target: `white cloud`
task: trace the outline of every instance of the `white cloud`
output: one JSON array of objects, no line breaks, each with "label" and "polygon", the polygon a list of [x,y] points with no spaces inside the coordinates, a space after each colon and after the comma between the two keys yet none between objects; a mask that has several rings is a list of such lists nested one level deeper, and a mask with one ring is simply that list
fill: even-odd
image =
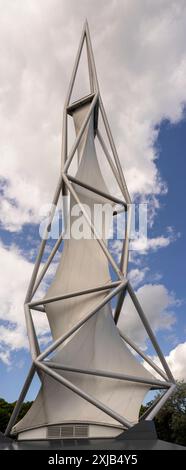
[{"label": "white cloud", "polygon": [[162,275],[159,273],[151,273],[148,267],[141,267],[140,269],[136,267],[136,268],[131,269],[128,274],[128,277],[134,289],[135,288],[137,287],[148,278],[148,282],[151,283],[157,283],[162,279]]},{"label": "white cloud", "polygon": [[[168,232],[167,236],[163,235],[151,238],[147,236],[139,236],[139,238],[131,239],[129,250],[129,257],[130,261],[136,264],[140,263],[139,259],[139,255],[147,255],[152,252],[155,252],[161,248],[165,248],[175,241],[180,237],[180,233],[175,233],[173,227],[168,227],[167,232]],[[116,258],[117,262],[119,263],[121,255],[121,252],[123,244],[123,240],[116,239],[111,242],[110,249],[113,254]],[[124,234],[124,229],[123,232]]]},{"label": "white cloud", "polygon": [[130,281],[133,286],[133,287],[137,287],[144,279],[146,275],[146,273],[150,270],[147,267],[142,269],[135,268],[130,270],[128,276]]},{"label": "white cloud", "polygon": [[[178,301],[175,299],[174,294],[169,292],[163,284],[145,284],[137,290],[136,294],[147,318],[154,332],[163,331],[170,331],[176,320],[173,308],[177,305]],[[148,336],[145,329],[128,294],[124,301],[124,302],[118,325],[120,330],[128,336],[129,336],[139,345],[144,349],[147,347],[147,342]]]},{"label": "white cloud", "polygon": [[[185,359],[186,355],[186,342],[178,344],[174,349],[173,348],[170,352],[166,357],[166,360],[170,368],[173,375],[176,380],[182,380],[186,381],[186,363]],[[157,356],[153,356],[151,359],[159,366],[161,367],[160,361],[159,360]],[[152,368],[146,363],[144,361],[144,366],[151,372],[152,372]],[[154,375],[158,375],[153,371]]]},{"label": "white cloud", "polygon": [[10,359],[10,352],[8,351],[0,351],[0,360],[5,364],[8,366],[9,366],[11,362]]},{"label": "white cloud", "polygon": [[181,343],[176,346],[173,350],[172,349],[167,357],[166,355],[166,359],[169,365],[175,379],[180,380],[186,380],[186,363],[185,359],[186,355],[186,341],[185,343]]},{"label": "white cloud", "polygon": [[[0,244],[0,252],[1,266],[3,266],[3,274],[1,278],[0,289],[0,299],[1,303],[0,318],[1,323],[0,328],[0,342],[1,346],[0,353],[0,359],[7,364],[10,363],[11,357],[9,352],[24,348],[28,349],[28,341],[26,331],[23,307],[26,292],[33,268],[33,264],[25,259],[17,248],[13,246],[7,249],[4,245]],[[44,315],[35,315],[38,334],[43,341],[45,341],[44,337],[48,331],[48,324]],[[41,297],[45,287],[45,283],[39,294]]]},{"label": "white cloud", "polygon": [[113,240],[115,241],[111,242],[110,247],[109,247],[111,252],[115,257],[117,261],[118,264],[120,261],[122,248],[123,246],[123,242],[120,240]]},{"label": "white cloud", "polygon": [[156,164],[157,150],[153,147],[159,131],[153,127],[164,118],[168,118],[172,122],[177,122],[182,116],[183,107],[186,97],[186,58],[185,51],[186,29],[186,6],[184,0],[161,0],[154,2],[122,0],[108,2],[96,0],[92,2],[65,0],[28,0],[22,1],[0,0],[1,17],[0,34],[1,51],[0,64],[0,121],[1,171],[8,184],[4,187],[5,195],[2,213],[4,224],[10,230],[19,230],[24,222],[37,220],[37,212],[41,203],[50,202],[60,169],[61,123],[62,109],[79,38],[85,17],[89,20],[101,90],[130,191],[152,196],[165,190]]},{"label": "white cloud", "polygon": [[167,247],[170,243],[170,237],[160,236],[159,237],[151,238],[145,239],[147,238],[142,238],[142,237],[136,240],[131,243],[132,247],[133,250],[140,251],[144,254],[151,250],[154,251],[155,251],[160,248],[165,247]]},{"label": "white cloud", "polygon": [[146,254],[151,251],[157,251],[158,249],[167,247],[170,243],[174,242],[180,235],[180,233],[176,234],[175,235],[173,231],[167,236],[162,235],[152,238],[142,237],[142,236],[136,239],[131,241],[130,248],[132,251],[136,251],[143,255]]},{"label": "white cloud", "polygon": [[29,211],[28,208],[27,208],[23,206],[20,201],[19,205],[16,205],[14,201],[8,198],[8,194],[5,199],[2,198],[0,202],[1,224],[2,227],[11,232],[13,232],[21,230],[23,225],[26,223],[31,223],[31,222],[36,220],[32,211]]}]

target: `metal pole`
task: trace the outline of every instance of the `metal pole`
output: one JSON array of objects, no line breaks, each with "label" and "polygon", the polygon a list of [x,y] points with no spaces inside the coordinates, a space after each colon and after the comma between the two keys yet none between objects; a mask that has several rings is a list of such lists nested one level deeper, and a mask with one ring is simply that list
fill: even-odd
[{"label": "metal pole", "polygon": [[121,191],[121,192],[125,199],[125,193],[124,195],[122,183],[120,178],[120,174],[118,172],[116,168],[108,151],[104,141],[98,128],[97,131],[97,136],[102,148],[105,155],[109,164],[116,179],[119,187]]},{"label": "metal pole", "polygon": [[63,335],[61,336],[40,355],[37,359],[38,361],[42,360],[46,357],[60,345],[67,339],[76,331],[87,321],[99,310],[117,294],[120,290],[124,288],[127,282],[128,281],[123,281],[122,283],[111,292],[100,302],[98,304],[95,308],[90,310],[86,316],[80,320],[67,332]]},{"label": "metal pole", "polygon": [[41,242],[38,254],[36,260],[31,278],[26,296],[25,303],[29,302],[31,300],[32,292],[36,278],[40,265],[43,254],[47,240],[47,236],[51,228],[51,224],[54,216],[56,207],[55,207],[58,201],[61,189],[62,180],[62,176],[60,176],[56,190],[54,196],[52,204],[52,207],[49,219],[49,222],[45,230],[43,239]]},{"label": "metal pole", "polygon": [[63,235],[65,234],[61,234],[55,245],[52,250],[45,264],[42,269],[40,274],[36,280],[33,291],[32,296],[33,297],[41,282],[50,264],[58,249],[63,239]]},{"label": "metal pole", "polygon": [[45,366],[44,364],[38,361],[35,361],[35,365],[39,368],[45,372],[55,380],[62,384],[63,385],[67,388],[71,390],[82,398],[84,399],[105,413],[110,416],[117,421],[121,423],[124,427],[129,428],[131,427],[131,424],[120,415],[105,405],[101,402],[84,391],[65,378],[59,375],[59,374]]},{"label": "metal pole", "polygon": [[[68,120],[67,114],[67,110],[68,109],[64,108],[63,117],[62,140],[61,161],[61,172],[63,172],[65,163],[67,158],[68,147],[67,143],[68,144],[67,140],[68,138],[68,123],[67,118]],[[63,213],[64,227],[66,230],[66,225],[67,217],[65,201],[65,196],[67,196],[67,189],[65,185],[64,181],[62,181],[61,194],[62,192],[62,203]],[[64,195],[64,199],[63,197]]]},{"label": "metal pole", "polygon": [[161,408],[166,402],[169,398],[174,392],[176,390],[176,386],[174,383],[169,389],[163,396],[160,401],[156,404],[152,411],[150,412],[146,418],[146,420],[152,420],[154,418]]},{"label": "metal pole", "polygon": [[62,141],[61,158],[61,172],[63,172],[67,154],[67,111],[65,106],[64,108],[63,115],[62,132]]},{"label": "metal pole", "polygon": [[123,245],[123,249],[121,259],[121,263],[120,268],[124,276],[128,275],[127,274],[128,263],[129,253],[130,234],[131,229],[131,225],[132,209],[131,205],[128,205],[127,208],[127,218],[125,236],[125,240]]},{"label": "metal pole", "polygon": [[74,144],[70,153],[64,166],[64,173],[67,172],[73,158],[75,152],[78,146],[84,131],[87,125],[90,118],[92,112],[98,99],[98,93],[96,93],[93,99],[89,109],[80,129],[78,134],[75,140]]},{"label": "metal pole", "polygon": [[172,374],[167,363],[161,350],[158,344],[155,336],[147,319],[137,298],[135,294],[129,281],[128,280],[127,289],[128,291],[139,315],[144,326],[150,338],[153,345],[162,364],[166,372],[169,379],[174,383],[174,379]]},{"label": "metal pole", "polygon": [[158,380],[154,380],[142,377],[132,376],[120,373],[111,372],[103,370],[91,369],[75,368],[77,367],[68,366],[50,361],[48,361],[44,363],[50,367],[56,369],[73,372],[74,373],[78,373],[88,375],[98,376],[111,379],[118,380],[133,382],[143,384],[150,385],[154,385],[158,387],[169,388],[171,384],[166,382],[166,383]]},{"label": "metal pole", "polygon": [[130,338],[119,331],[121,338],[133,348],[147,363],[165,380],[168,381],[167,377],[165,374],[152,360],[138,347],[136,345]]},{"label": "metal pole", "polygon": [[[76,57],[70,82],[68,90],[64,107],[63,120],[63,136],[62,145],[61,166],[61,170],[64,171],[64,166],[66,161],[67,155],[67,150],[68,152],[67,145],[68,124],[67,122],[67,107],[68,107],[72,92],[76,76],[77,70],[79,63],[83,46],[85,37],[85,30],[86,24],[84,24],[84,25]],[[62,195],[66,195],[67,193],[64,181],[62,184]],[[66,220],[66,214],[65,207],[63,211],[65,222]],[[66,227],[66,222],[65,225]]]},{"label": "metal pole", "polygon": [[126,212],[125,208],[116,208],[114,209],[113,210],[113,215],[116,215],[121,213]]},{"label": "metal pole", "polygon": [[[125,240],[123,241],[123,245],[121,258],[120,267],[121,271],[126,278],[127,273],[129,254],[130,233],[131,227],[131,220],[132,212],[131,205],[128,205],[127,216],[126,228],[125,233]],[[121,311],[126,292],[126,290],[121,293],[120,293],[119,297],[117,301],[114,317],[115,324],[117,325]]]},{"label": "metal pole", "polygon": [[38,354],[40,354],[40,350],[36,334],[34,326],[32,317],[27,303],[24,307],[25,311],[25,316],[27,328],[27,331],[30,347],[31,354],[33,361],[36,357],[37,359]]},{"label": "metal pole", "polygon": [[[67,109],[68,108],[64,107],[63,117],[62,134],[62,141],[61,160],[61,172],[65,171],[64,170],[64,166],[67,158],[68,147],[67,143],[68,144],[67,140],[68,138],[68,122]],[[66,210],[65,202],[63,198],[63,197],[67,196],[67,189],[65,185],[64,181],[62,181],[62,203],[63,211],[64,227],[66,230],[66,221],[67,217]]]},{"label": "metal pole", "polygon": [[27,392],[34,375],[35,371],[35,366],[33,363],[28,374],[21,392],[19,397],[17,401],[12,414],[8,423],[7,427],[5,431],[5,436],[8,436],[16,420]]},{"label": "metal pole", "polygon": [[119,269],[113,258],[110,254],[105,243],[103,241],[100,236],[97,232],[92,223],[92,222],[87,214],[86,210],[84,208],[83,204],[81,203],[79,198],[71,184],[69,183],[68,179],[65,174],[63,174],[63,178],[69,190],[78,204],[85,218],[85,219],[89,225],[93,234],[96,238],[97,241],[100,245],[107,258],[110,262],[115,271],[120,279],[123,279],[123,275]]},{"label": "metal pole", "polygon": [[86,24],[85,22],[83,29],[79,45],[75,61],[74,65],[70,82],[65,103],[65,107],[67,107],[69,103],[76,76],[77,70],[79,63],[80,58],[84,42],[85,34]]},{"label": "metal pole", "polygon": [[92,46],[91,41],[89,30],[89,28],[87,20],[86,20],[85,24],[85,28],[87,40],[88,50],[87,48],[90,57],[92,68],[93,76],[95,84],[96,91],[97,90],[99,90],[99,85],[97,77],[96,68],[94,58]]},{"label": "metal pole", "polygon": [[90,92],[93,93],[95,92],[94,81],[92,67],[91,61],[89,53],[89,47],[87,39],[87,34],[85,34],[86,42],[87,59],[88,63],[89,77],[90,88]]},{"label": "metal pole", "polygon": [[[107,133],[113,153],[118,171],[120,175],[126,200],[127,203],[131,203],[130,198],[126,184],[124,177],[119,159],[117,153],[113,139],[110,128],[105,111],[103,105],[101,97],[100,98],[100,108]],[[87,39],[89,47],[89,51],[92,64],[92,67],[97,90],[99,90],[99,85],[97,77],[96,68],[94,58],[91,41],[89,29],[87,21],[86,20],[86,25],[85,25],[87,37]]]},{"label": "metal pole", "polygon": [[125,290],[121,292],[118,296],[115,310],[114,317],[114,321],[116,325],[117,325],[119,318],[122,307],[124,301],[126,290],[125,288]]},{"label": "metal pole", "polygon": [[167,389],[163,394],[164,395],[160,395],[157,399],[156,398],[150,407],[140,416],[139,421],[141,421],[145,419],[154,408],[156,405],[162,398],[162,396],[163,396],[167,393]]},{"label": "metal pole", "polygon": [[115,145],[110,128],[108,121],[103,105],[101,97],[100,96],[99,101],[100,109],[105,127],[110,144],[118,171],[119,174],[121,179],[126,202],[129,204],[131,203],[130,197],[126,183],[124,177],[122,169],[117,153]]},{"label": "metal pole", "polygon": [[[85,34],[85,24],[84,26],[76,58],[71,78],[64,107],[63,117],[62,136],[62,142],[61,163],[61,172],[65,171],[64,170],[64,166],[67,159],[68,147],[68,121],[67,108],[69,104],[74,83],[81,54],[84,42]],[[64,226],[66,229],[66,222],[67,218],[66,207],[64,201],[62,199],[63,209]],[[67,195],[67,189],[65,185],[64,180],[62,183],[62,197]]]},{"label": "metal pole", "polygon": [[33,308],[41,304],[43,304],[44,305],[49,303],[74,297],[88,294],[96,292],[103,291],[116,287],[119,285],[121,285],[121,281],[115,281],[117,282],[110,283],[106,285],[94,287],[94,288],[87,289],[78,291],[76,291],[58,296],[54,296],[46,299],[41,299],[30,303],[28,307]]},{"label": "metal pole", "polygon": [[89,190],[90,191],[104,197],[105,198],[114,202],[117,204],[123,205],[126,209],[126,203],[122,200],[113,196],[109,195],[111,194],[106,193],[103,191],[96,188],[94,188],[88,184],[83,182],[68,174],[68,180],[69,180],[74,183]]}]

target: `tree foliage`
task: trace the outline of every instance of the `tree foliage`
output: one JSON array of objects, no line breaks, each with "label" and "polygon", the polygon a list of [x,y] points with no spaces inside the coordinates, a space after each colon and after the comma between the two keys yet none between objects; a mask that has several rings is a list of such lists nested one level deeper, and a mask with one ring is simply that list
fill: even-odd
[{"label": "tree foliage", "polygon": [[[5,399],[0,398],[0,431],[3,432],[5,431],[7,425],[13,410],[16,403],[17,402],[9,403],[4,400]],[[18,417],[17,421],[23,418],[23,417],[29,409],[32,403],[33,402],[27,402],[23,403],[21,410]]]},{"label": "tree foliage", "polygon": [[[186,382],[178,382],[176,390],[161,409],[155,418],[155,424],[157,432],[159,439],[170,442],[176,443],[182,445],[186,445]],[[153,402],[149,402],[141,411],[141,415],[149,406],[151,406]],[[159,397],[161,393],[159,391],[155,398]]]}]

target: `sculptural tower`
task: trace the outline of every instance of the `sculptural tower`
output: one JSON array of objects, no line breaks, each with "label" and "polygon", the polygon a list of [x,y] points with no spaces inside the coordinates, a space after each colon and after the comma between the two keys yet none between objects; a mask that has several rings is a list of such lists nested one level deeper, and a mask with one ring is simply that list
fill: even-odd
[{"label": "sculptural tower", "polygon": [[[33,363],[5,434],[17,435],[19,439],[46,439],[112,437],[118,435],[138,422],[140,407],[148,390],[158,388],[166,390],[159,403],[155,403],[144,419],[152,419],[160,407],[172,392],[175,386],[174,380],[149,323],[127,278],[127,273],[131,209],[131,202],[100,94],[87,21],[84,27],[64,108],[62,142],[62,168],[53,201],[56,205],[61,194],[70,196],[70,207],[63,216],[66,217],[65,231],[70,229],[74,219],[74,207],[78,206],[93,236],[88,238],[68,238],[61,234],[44,266],[39,270],[47,241],[47,236],[42,240],[25,301],[25,313],[31,354]],[[113,206],[113,218],[117,211],[114,206],[119,206],[127,213],[127,222],[119,266],[109,251],[105,238],[98,233],[93,219],[94,205],[107,202]],[[127,291],[133,302],[162,365],[161,369],[123,332],[118,331],[117,323]],[[83,48],[86,48],[90,83],[90,92],[73,103],[71,97]],[[39,347],[32,316],[32,309],[37,310],[39,315],[47,315],[53,342],[41,353]],[[19,410],[35,372],[41,380],[41,386],[38,394],[30,409],[21,421],[15,424]],[[40,284],[63,239],[63,248],[55,275],[43,299],[33,299]],[[95,144],[98,142],[122,197],[116,197],[112,191],[112,187],[101,170]],[[68,118],[73,119],[76,136],[70,151],[68,151]],[[131,348],[155,370],[156,376],[150,373],[133,353]],[[109,144],[108,148],[98,126],[101,118]],[[77,168],[74,176],[69,170],[76,154],[77,160]],[[52,207],[49,223],[46,232],[50,232],[54,211]],[[113,312],[111,306],[111,299],[115,299]]]}]

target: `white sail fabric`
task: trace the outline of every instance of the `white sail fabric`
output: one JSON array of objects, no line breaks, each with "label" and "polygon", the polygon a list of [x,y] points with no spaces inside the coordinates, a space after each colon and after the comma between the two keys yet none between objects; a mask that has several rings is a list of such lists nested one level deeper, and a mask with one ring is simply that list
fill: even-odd
[{"label": "white sail fabric", "polygon": [[[53,353],[52,361],[66,365],[82,368],[104,370],[109,372],[120,373],[148,379],[153,377],[136,359],[122,340],[114,323],[110,304],[106,304],[72,336]],[[24,418],[14,426],[14,433],[34,427],[60,423],[77,422],[95,423],[111,425],[118,425],[117,421],[47,375],[43,375],[42,385],[38,395],[32,406]],[[71,292],[91,288],[111,282],[109,271],[108,261],[97,240],[74,239],[65,240],[63,250],[57,271],[53,281],[46,294],[46,298]],[[145,395],[149,389],[148,385],[70,372],[59,371],[57,372],[88,393],[99,400],[132,423],[137,422],[140,407]],[[108,294],[108,292],[97,292],[51,303],[46,305],[46,312],[54,341],[67,332]],[[79,166],[76,178],[98,189],[109,193],[100,170],[96,154],[94,140],[93,117],[92,116],[80,144],[79,151]],[[90,208],[92,218],[94,203],[106,203],[105,199],[79,186],[74,184],[75,189],[82,203],[87,204]],[[87,112],[89,105],[84,105],[75,110],[73,114],[76,132],[79,130]],[[71,196],[71,210],[75,203]],[[75,219],[71,217],[69,221],[70,226]]]}]

